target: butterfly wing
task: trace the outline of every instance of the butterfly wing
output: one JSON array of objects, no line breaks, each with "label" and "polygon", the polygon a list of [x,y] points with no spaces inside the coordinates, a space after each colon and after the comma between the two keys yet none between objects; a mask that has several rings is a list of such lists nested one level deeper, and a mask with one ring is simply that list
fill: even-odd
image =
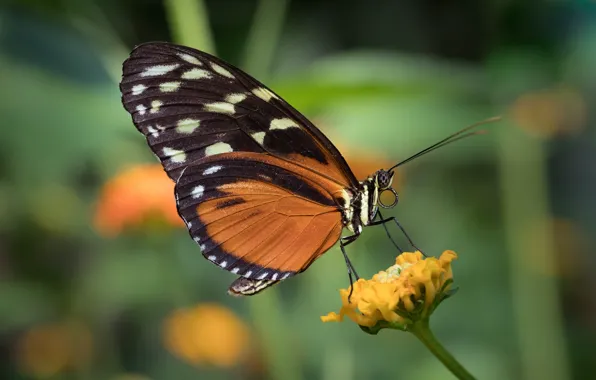
[{"label": "butterfly wing", "polygon": [[236,294],[252,294],[304,270],[339,239],[343,223],[340,207],[345,207],[350,200],[345,189],[357,187],[358,182],[338,150],[315,126],[286,102],[261,83],[242,71],[211,55],[191,48],[165,43],[148,43],[136,47],[123,65],[123,76],[120,86],[124,106],[171,178],[177,182],[176,193],[179,214],[185,221],[193,239],[199,243],[206,258],[225,269],[243,276],[232,284],[230,292]]},{"label": "butterfly wing", "polygon": [[346,162],[337,149],[317,128],[295,109],[264,85],[241,70],[209,54],[190,48],[167,43],[148,43],[136,47],[123,65],[123,76],[120,86],[124,106],[131,115],[136,126],[145,136],[154,153],[159,157],[169,176],[175,181],[186,166],[203,158],[217,154],[240,151],[266,153],[299,164],[349,187],[357,186],[358,182]]},{"label": "butterfly wing", "polygon": [[187,168],[176,185],[176,192],[178,211],[186,223],[192,237],[200,245],[203,255],[211,262],[246,279],[256,280],[252,284],[283,280],[303,271],[338,240],[343,226],[341,212],[337,207],[336,198],[342,196],[343,188],[323,176],[315,177],[309,170],[275,157],[254,153],[234,152],[211,157]]}]

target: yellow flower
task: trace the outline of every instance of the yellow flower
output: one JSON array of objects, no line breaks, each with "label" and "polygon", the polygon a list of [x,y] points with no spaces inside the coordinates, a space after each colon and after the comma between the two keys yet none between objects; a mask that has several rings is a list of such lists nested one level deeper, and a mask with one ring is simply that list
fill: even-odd
[{"label": "yellow flower", "polygon": [[250,336],[247,326],[229,309],[214,303],[204,303],[191,308],[177,310],[164,322],[164,339],[166,347],[174,354],[192,364],[208,364],[225,368],[232,367],[247,356]]},{"label": "yellow flower", "polygon": [[159,164],[133,166],[123,171],[107,182],[103,188],[97,207],[94,224],[99,233],[105,236],[115,236],[127,227],[137,227],[151,220],[165,221],[169,225],[182,227],[184,225],[176,210],[174,191],[174,184],[167,176]]},{"label": "yellow flower", "polygon": [[339,290],[343,305],[338,313],[333,312],[321,317],[322,322],[341,321],[346,316],[369,332],[376,333],[379,329],[387,327],[405,330],[413,323],[419,320],[427,319],[441,301],[450,295],[449,289],[453,280],[451,262],[458,257],[454,251],[445,251],[438,259],[433,257],[424,258],[420,252],[406,252],[398,256],[395,264],[384,271],[380,271],[369,280],[359,279],[354,285],[351,297],[350,288]]}]

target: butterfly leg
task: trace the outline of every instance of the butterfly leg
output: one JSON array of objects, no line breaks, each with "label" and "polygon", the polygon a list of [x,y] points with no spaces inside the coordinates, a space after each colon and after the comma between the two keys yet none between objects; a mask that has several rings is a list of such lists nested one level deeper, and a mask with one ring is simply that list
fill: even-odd
[{"label": "butterfly leg", "polygon": [[[397,244],[391,235],[385,223],[379,223],[377,224],[381,224],[383,227],[385,231],[387,236],[390,240],[392,243],[400,253],[403,253],[403,251]],[[382,221],[383,219],[383,217],[379,210],[378,209],[377,214]],[[372,221],[371,225],[376,225],[377,223],[373,222]]]},{"label": "butterfly leg", "polygon": [[340,238],[340,247],[347,266],[350,285],[350,292],[348,296],[348,302],[350,302],[350,299],[353,292],[353,286],[354,282],[353,279],[353,275],[356,279],[356,282],[359,278],[359,277],[356,271],[348,257],[344,247],[355,241],[359,237],[359,233],[355,235]]},{"label": "butterfly leg", "polygon": [[377,225],[381,224],[384,225],[389,222],[392,221],[395,223],[402,232],[407,239],[410,245],[418,251],[420,251],[423,255],[423,256],[427,257],[427,255],[419,248],[415,245],[405,230],[397,220],[395,217],[392,217],[385,219],[379,214],[381,218],[380,220],[372,222],[368,225]]}]

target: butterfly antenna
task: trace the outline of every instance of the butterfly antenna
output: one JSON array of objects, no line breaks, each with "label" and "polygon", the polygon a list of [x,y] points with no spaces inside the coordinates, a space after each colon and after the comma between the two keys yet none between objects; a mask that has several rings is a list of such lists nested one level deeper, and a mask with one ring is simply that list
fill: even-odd
[{"label": "butterfly antenna", "polygon": [[484,130],[470,132],[470,130],[475,128],[479,126],[499,121],[501,120],[501,116],[495,116],[473,124],[462,129],[454,133],[432,145],[413,155],[391,167],[386,171],[391,171],[391,170],[415,159],[433,151],[437,149],[445,146],[449,144],[475,135],[480,135],[488,132]]}]

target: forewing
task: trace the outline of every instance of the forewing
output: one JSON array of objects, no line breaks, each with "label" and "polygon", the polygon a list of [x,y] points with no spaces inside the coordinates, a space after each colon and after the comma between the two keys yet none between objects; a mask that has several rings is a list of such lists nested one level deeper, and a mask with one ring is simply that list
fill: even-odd
[{"label": "forewing", "polygon": [[344,190],[332,181],[316,175],[301,167],[267,155],[251,153],[228,153],[206,159],[186,169],[176,185],[177,204],[179,213],[185,221],[192,237],[200,245],[203,255],[210,261],[231,272],[252,280],[273,281],[283,280],[304,270],[338,240],[343,226],[341,213],[337,206],[337,197],[341,197]]},{"label": "forewing", "polygon": [[186,166],[209,156],[239,151],[269,153],[279,158],[299,164],[348,187],[357,185],[356,179],[338,150],[316,127],[290,105],[261,83],[239,69],[211,55],[191,48],[165,43],[148,43],[136,47],[123,65],[123,76],[120,86],[124,106],[131,115],[136,126],[145,136],[154,153],[159,157],[169,177],[176,181]]}]

